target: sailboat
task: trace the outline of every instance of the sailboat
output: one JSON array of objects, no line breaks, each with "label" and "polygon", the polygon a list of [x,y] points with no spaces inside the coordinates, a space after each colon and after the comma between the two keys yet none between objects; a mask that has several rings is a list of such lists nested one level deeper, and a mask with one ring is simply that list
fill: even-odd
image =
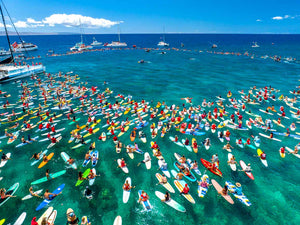
[{"label": "sailboat", "polygon": [[104,46],[109,47],[127,47],[127,44],[125,42],[121,42],[120,39],[120,29],[118,32],[118,41],[113,41],[110,43],[105,43]]},{"label": "sailboat", "polygon": [[[46,72],[45,71],[45,67],[41,64],[34,64],[30,65],[25,63],[24,61],[23,63],[19,62],[18,65],[15,61],[13,53],[14,52],[10,43],[10,39],[9,38],[5,21],[1,5],[0,3],[0,10],[3,23],[9,48],[9,51],[7,51],[10,56],[7,58],[0,61],[0,82],[8,81],[21,78],[28,76]],[[21,41],[21,45],[23,43],[22,39]],[[4,4],[2,0],[1,2],[3,4]],[[23,51],[26,51],[26,47],[25,50]]]},{"label": "sailboat", "polygon": [[102,44],[102,42],[98,42],[94,36],[93,39],[93,43],[92,41],[91,46],[101,46]]},{"label": "sailboat", "polygon": [[258,42],[253,42],[253,45],[250,47],[254,48],[261,47],[256,43]]},{"label": "sailboat", "polygon": [[163,40],[158,43],[157,45],[161,47],[168,47],[169,45],[169,44],[165,42],[165,29],[163,29],[164,33],[163,31]]},{"label": "sailboat", "polygon": [[89,45],[85,45],[83,41],[83,28],[81,26],[81,21],[80,23],[81,38],[81,42],[76,43],[75,46],[71,47],[70,50],[73,51],[84,51],[89,50],[93,48],[93,46]]}]

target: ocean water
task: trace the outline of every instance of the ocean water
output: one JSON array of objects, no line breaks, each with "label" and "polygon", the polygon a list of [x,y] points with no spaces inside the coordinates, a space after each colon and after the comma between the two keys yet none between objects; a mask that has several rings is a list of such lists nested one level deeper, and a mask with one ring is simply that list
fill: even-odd
[{"label": "ocean water", "polygon": [[[96,141],[96,148],[100,153],[100,159],[96,167],[99,176],[91,188],[95,194],[93,200],[87,200],[82,194],[87,182],[76,188],[77,172],[69,168],[66,174],[51,181],[33,186],[35,190],[48,188],[51,192],[62,183],[67,184],[62,194],[49,205],[59,211],[55,224],[66,224],[66,210],[71,207],[80,218],[86,214],[93,224],[112,224],[117,214],[123,217],[123,224],[234,224],[300,224],[300,197],[298,193],[300,177],[299,172],[299,159],[289,154],[284,159],[280,157],[278,151],[281,146],[294,147],[299,141],[289,137],[280,137],[281,143],[261,138],[262,142],[260,148],[266,152],[269,166],[265,168],[257,157],[256,152],[248,148],[240,149],[234,143],[236,137],[246,138],[250,135],[256,135],[263,131],[255,127],[249,131],[239,131],[229,130],[232,134],[231,141],[236,159],[251,163],[255,180],[251,180],[242,172],[233,172],[227,164],[227,155],[216,135],[208,131],[205,136],[196,137],[198,144],[207,137],[211,138],[212,146],[207,152],[202,146],[196,155],[170,142],[168,137],[178,135],[180,139],[187,137],[191,140],[191,136],[181,134],[173,129],[163,138],[157,137],[156,139],[169,166],[169,170],[174,169],[174,152],[182,154],[189,158],[197,160],[202,174],[206,169],[200,164],[200,158],[210,159],[213,154],[218,153],[220,161],[220,169],[223,173],[222,179],[209,172],[206,173],[222,185],[228,180],[241,183],[245,194],[253,204],[248,208],[232,197],[236,204],[231,205],[218,195],[212,185],[204,199],[197,197],[197,184],[188,182],[191,188],[191,194],[197,202],[193,205],[180,196],[171,179],[170,182],[176,191],[171,197],[187,209],[187,213],[181,213],[160,202],[153,192],[157,191],[165,192],[164,188],[156,184],[157,160],[153,157],[151,170],[146,170],[145,165],[137,166],[144,156],[136,154],[132,161],[124,149],[118,155],[110,138],[107,142],[97,141],[98,134],[92,139]],[[111,50],[88,52],[81,54],[45,57],[50,49],[61,55],[81,39],[79,35],[43,36],[26,36],[24,40],[37,44],[40,50],[30,53],[35,56],[40,55],[41,59],[32,61],[44,63],[47,72],[52,73],[72,71],[81,77],[80,81],[89,82],[88,86],[94,85],[103,90],[103,82],[108,81],[108,86],[116,94],[132,95],[134,99],[152,101],[154,107],[157,101],[164,101],[169,105],[173,104],[180,105],[184,103],[181,99],[188,96],[193,98],[194,105],[199,105],[204,98],[213,102],[217,95],[225,96],[229,89],[233,92],[233,96],[239,98],[238,90],[247,90],[252,86],[262,87],[270,85],[277,89],[281,89],[280,93],[292,97],[288,90],[294,90],[299,83],[300,65],[297,61],[293,63],[275,62],[269,58],[263,60],[261,56],[279,56],[300,59],[300,35],[226,35],[166,34],[166,40],[172,49],[163,50],[167,54],[160,54],[162,50],[156,49],[161,36],[157,34],[132,35],[123,34],[121,40],[127,42],[128,46],[136,45],[138,49]],[[64,169],[65,165],[60,155],[61,150],[67,152],[81,165],[86,151],[85,147],[75,150],[70,149],[75,144],[68,144],[69,132],[76,127],[61,122],[56,129],[66,127],[62,141],[49,151],[55,153],[54,158],[43,168],[31,167],[29,159],[34,152],[44,150],[47,146],[37,143],[15,149],[16,142],[11,145],[2,140],[0,147],[4,152],[12,152],[12,158],[1,171],[0,176],[5,178],[0,182],[0,187],[8,188],[17,181],[21,184],[16,194],[19,197],[11,199],[0,207],[0,219],[5,218],[8,223],[13,223],[22,212],[27,212],[27,217],[24,224],[29,224],[33,216],[40,217],[44,211],[34,212],[41,200],[36,198],[25,201],[20,200],[27,194],[31,182],[44,176],[47,168],[54,172]],[[137,186],[132,191],[127,205],[122,203],[122,186],[127,176],[117,167],[116,158],[125,157],[133,185]],[[138,202],[138,189],[143,189],[148,193],[153,208],[152,212],[145,212]],[[110,42],[118,39],[116,35],[85,35],[85,41],[90,44],[93,36],[100,42]],[[0,84],[0,90],[12,93],[11,103],[17,100],[17,94],[14,83]],[[278,111],[280,105],[285,105],[287,116],[290,116],[289,108],[282,102],[277,102],[255,106],[246,106],[255,113],[259,113],[258,109],[274,104]],[[147,144],[137,141],[141,150],[150,152],[150,126],[143,129],[147,136]],[[240,52],[242,56],[210,53],[212,43],[216,43],[219,48],[212,50],[218,52]],[[130,143],[129,132],[119,138],[125,144]],[[250,48],[253,40],[259,44],[261,48]],[[0,46],[5,47],[5,38],[0,37]],[[8,125],[0,125],[1,136]],[[294,120],[283,120],[283,124],[287,126]],[[80,116],[80,125],[84,124],[86,117]],[[275,126],[279,132],[284,132],[285,128]],[[247,50],[254,58],[243,55]],[[155,48],[148,53],[142,48]],[[136,63],[142,59],[148,62],[143,64]],[[100,127],[106,122],[103,118]],[[179,47],[182,42],[185,46]],[[299,108],[299,103],[294,105]],[[244,118],[249,118],[245,113]],[[263,119],[268,118],[263,114]],[[79,170],[84,171],[80,166]]]}]

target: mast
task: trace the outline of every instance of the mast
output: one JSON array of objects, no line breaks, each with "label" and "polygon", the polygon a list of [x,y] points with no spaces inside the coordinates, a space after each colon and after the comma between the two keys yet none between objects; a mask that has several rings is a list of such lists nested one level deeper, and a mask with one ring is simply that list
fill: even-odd
[{"label": "mast", "polygon": [[0,3],[0,8],[2,19],[6,34],[7,39],[9,46],[11,56],[12,60],[13,63],[14,61],[14,59],[11,47],[10,41],[7,30],[5,22],[3,13],[2,8]]},{"label": "mast", "polygon": [[118,25],[118,34],[119,44],[120,42],[120,29]]},{"label": "mast", "polygon": [[165,44],[165,27],[163,27],[163,41]]}]

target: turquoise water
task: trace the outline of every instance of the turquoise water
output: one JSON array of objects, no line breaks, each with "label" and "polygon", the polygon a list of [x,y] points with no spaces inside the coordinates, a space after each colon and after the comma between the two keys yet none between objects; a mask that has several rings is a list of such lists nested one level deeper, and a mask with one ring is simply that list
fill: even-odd
[{"label": "turquoise water", "polygon": [[[92,187],[94,198],[90,201],[81,196],[87,182],[76,188],[77,172],[69,168],[66,174],[50,182],[32,186],[35,190],[48,188],[52,191],[63,183],[67,184],[62,194],[49,204],[59,211],[55,224],[66,224],[66,208],[72,208],[79,217],[87,215],[94,224],[112,224],[117,214],[122,216],[124,224],[252,224],[299,224],[300,220],[299,212],[300,207],[298,189],[300,177],[299,172],[299,159],[289,154],[283,160],[278,153],[278,149],[284,145],[292,148],[299,142],[292,138],[278,136],[282,143],[261,138],[262,142],[260,148],[266,152],[269,165],[266,169],[255,156],[256,151],[248,149],[239,149],[234,143],[236,136],[245,138],[251,134],[256,135],[263,130],[254,127],[251,131],[231,131],[231,144],[234,148],[233,153],[236,158],[252,164],[255,181],[250,180],[243,172],[234,172],[226,165],[227,155],[215,134],[208,131],[206,137],[211,137],[212,147],[207,151],[202,147],[197,154],[191,153],[169,141],[168,136],[178,135],[180,139],[188,136],[181,134],[173,129],[163,139],[159,137],[155,138],[169,166],[169,170],[174,169],[173,164],[175,160],[173,153],[177,152],[198,161],[201,173],[206,169],[200,164],[200,158],[210,159],[213,154],[218,153],[220,161],[220,168],[223,173],[223,178],[217,177],[209,172],[206,173],[222,185],[227,180],[241,183],[245,194],[253,204],[248,208],[234,199],[235,205],[228,204],[211,186],[204,199],[198,199],[196,183],[188,182],[191,188],[191,194],[197,202],[193,205],[177,193],[171,195],[173,199],[181,204],[187,209],[187,213],[181,213],[160,202],[153,192],[157,191],[165,192],[165,188],[156,185],[157,160],[153,157],[151,170],[146,170],[144,165],[136,166],[144,157],[137,154],[132,161],[123,149],[118,155],[111,140],[104,142],[97,141],[98,134],[93,138],[96,142],[96,148],[100,153],[100,160],[95,168],[100,175]],[[171,35],[167,38],[171,46],[179,47],[182,41],[188,51],[166,50],[167,54],[161,56],[160,51],[146,52],[140,49],[104,51],[57,57],[45,57],[48,49],[63,53],[77,41],[77,36],[26,37],[26,40],[37,43],[41,49],[34,54],[42,56],[42,61],[50,73],[73,71],[81,77],[81,81],[87,81],[89,86],[97,85],[101,90],[103,81],[109,81],[108,87],[115,93],[130,94],[137,100],[157,101],[165,101],[168,105],[185,103],[179,98],[192,97],[195,105],[201,104],[203,98],[213,101],[217,95],[226,96],[227,91],[231,90],[236,98],[241,96],[237,91],[255,85],[262,87],[271,85],[275,88],[281,90],[280,94],[291,96],[288,91],[295,89],[299,78],[299,63],[277,63],[270,59],[262,59],[258,56],[269,55],[278,55],[299,58],[300,37],[296,35],[277,36],[267,35],[256,36],[246,35]],[[40,204],[41,199],[20,200],[27,194],[31,182],[44,176],[47,167],[53,172],[61,171],[66,167],[59,153],[63,150],[77,160],[77,164],[81,165],[87,149],[71,150],[72,144],[68,144],[69,131],[76,127],[61,123],[56,128],[66,127],[63,140],[50,151],[55,153],[54,157],[44,168],[30,167],[29,159],[34,152],[44,150],[47,146],[39,143],[14,149],[17,141],[9,147],[3,139],[0,147],[5,152],[12,152],[12,158],[1,171],[0,177],[4,177],[0,186],[7,188],[19,181],[20,187],[16,194],[17,198],[11,199],[0,208],[0,219],[5,218],[12,224],[23,211],[28,212],[25,224],[29,224],[33,216],[40,217],[44,210],[35,213],[35,208]],[[132,192],[127,204],[122,203],[122,185],[127,176],[117,166],[116,159],[124,157],[128,165],[133,185],[137,186]],[[154,47],[159,40],[159,35],[124,35],[124,41],[131,45],[136,44],[142,47]],[[216,42],[219,47],[216,51],[232,51],[244,53],[246,50],[255,54],[254,60],[245,56],[223,55],[207,53],[210,48],[209,42]],[[137,203],[139,189],[145,190],[149,195],[153,210],[149,213],[143,211],[143,207]],[[9,102],[17,101],[14,83],[0,85],[1,90],[10,92],[13,96]],[[140,148],[151,153],[149,126],[143,129],[147,136],[147,143],[138,142]],[[95,37],[100,41],[111,41],[115,36],[104,35]],[[258,108],[266,108],[269,104],[258,106],[249,106],[254,113],[259,113]],[[289,108],[282,102],[274,102],[276,109],[281,105],[285,105],[287,116],[290,116]],[[129,143],[129,132],[119,138],[125,144]],[[250,47],[252,41],[256,41],[262,46],[256,50]],[[136,63],[141,58],[150,63],[140,64]],[[205,136],[195,137],[199,144]],[[283,124],[287,126],[292,122],[284,119]],[[7,125],[1,125],[1,136]],[[285,132],[284,128],[274,127],[280,132]],[[81,115],[80,126],[85,122]],[[103,118],[100,127],[105,123]],[[278,119],[275,115],[271,119]],[[245,113],[244,118],[249,118]],[[263,119],[267,118],[264,113]],[[171,180],[171,185],[175,188]]]}]

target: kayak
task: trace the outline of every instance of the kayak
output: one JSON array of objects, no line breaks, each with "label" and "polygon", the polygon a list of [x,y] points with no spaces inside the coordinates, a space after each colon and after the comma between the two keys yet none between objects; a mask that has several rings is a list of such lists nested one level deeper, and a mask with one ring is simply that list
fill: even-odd
[{"label": "kayak", "polygon": [[[9,160],[2,160],[4,161],[0,160],[2,161],[0,164],[0,168],[5,166],[8,161]],[[5,155],[9,158],[10,158],[11,154],[10,152]]]},{"label": "kayak", "polygon": [[121,167],[121,159],[118,159],[117,162],[120,167],[123,171],[125,173],[129,173],[128,167],[127,166],[123,167]]},{"label": "kayak", "polygon": [[274,138],[270,138],[270,136],[260,133],[258,134],[261,136],[267,138],[271,140],[272,140],[276,141],[281,142],[281,140],[273,137]]},{"label": "kayak", "polygon": [[13,225],[22,225],[26,217],[27,213],[25,212],[23,212],[16,221]]},{"label": "kayak", "polygon": [[[218,182],[213,179],[211,181],[215,189],[216,189],[218,193],[222,192],[223,188],[218,184]],[[223,198],[231,204],[235,204],[234,203],[231,197],[227,194],[225,195],[221,194]]]},{"label": "kayak", "polygon": [[31,167],[32,166],[39,162],[48,151],[49,150],[45,150],[45,151],[41,153],[39,159],[34,161],[34,162],[31,163]]},{"label": "kayak", "polygon": [[[21,199],[23,200],[27,200],[32,198],[33,197],[30,193],[29,195],[26,195],[26,196]],[[38,195],[41,193],[42,193],[43,189],[40,189],[40,190],[33,192]]]},{"label": "kayak", "polygon": [[[236,171],[236,164],[233,164],[229,163],[230,167],[233,171]],[[230,153],[228,153],[228,161],[230,161],[233,155]]]},{"label": "kayak", "polygon": [[[160,184],[170,192],[173,193],[175,193],[175,191],[171,185],[167,182],[168,183],[160,183]],[[160,182],[162,181],[162,175],[158,173],[156,173],[156,177],[158,180]]]},{"label": "kayak", "polygon": [[170,135],[169,139],[176,144],[181,147],[184,147],[184,145],[180,142],[179,141],[175,142],[175,138],[171,136]]},{"label": "kayak", "polygon": [[[41,203],[40,204],[36,209],[36,211],[38,211],[46,206],[54,199],[55,199],[56,196],[52,196],[50,194],[50,197],[52,197],[51,200],[46,199]],[[63,184],[61,185],[51,193],[56,194],[62,193],[60,192],[64,189],[65,185],[66,184]]]},{"label": "kayak", "polygon": [[[179,191],[180,192],[182,192],[183,188],[185,187],[186,183],[184,180],[175,180],[174,183],[176,187]],[[188,193],[189,194],[182,194],[182,196],[184,196],[187,200],[193,204],[195,204],[195,201],[192,196]]]},{"label": "kayak", "polygon": [[192,152],[192,147],[188,145],[185,145],[185,139],[182,139],[182,143],[184,146],[185,147],[186,147],[188,151]]},{"label": "kayak", "polygon": [[[196,180],[196,178],[194,174],[190,171],[190,175],[188,176],[184,174],[184,177],[193,182],[197,181]],[[175,169],[178,171],[180,171],[179,166],[180,164],[176,161],[175,160],[174,165]],[[186,167],[187,167],[187,165],[181,164],[182,165]]]},{"label": "kayak", "polygon": [[288,147],[284,148],[288,151],[293,155],[298,158],[300,158],[300,154],[295,154],[290,152],[292,152],[294,151],[290,148]]},{"label": "kayak", "polygon": [[[145,201],[141,201],[142,204],[145,210],[149,211],[147,212],[152,211],[152,206],[149,201],[149,200]],[[142,192],[142,190],[139,190],[138,193],[140,199]]]},{"label": "kayak", "polygon": [[[176,210],[180,212],[186,212],[186,209],[181,205],[172,199],[170,197],[169,201],[164,201],[164,203],[165,203]],[[165,195],[162,192],[156,191],[155,190],[155,194],[160,200],[164,200],[165,199]]]},{"label": "kayak", "polygon": [[[69,165],[70,165],[68,162],[68,161],[70,158],[68,154],[64,152],[61,152],[61,156],[65,162]],[[77,168],[77,166],[75,162],[71,165],[72,168],[76,170]]]},{"label": "kayak", "polygon": [[[83,178],[87,178],[90,172],[90,169],[86,169],[82,175]],[[76,182],[75,186],[79,186],[84,180],[85,179],[81,180],[77,180],[77,182]]]},{"label": "kayak", "polygon": [[96,178],[96,169],[94,167],[92,170],[95,175],[95,177],[93,179],[89,179],[89,184],[91,187],[94,183]]},{"label": "kayak", "polygon": [[[123,203],[127,203],[129,199],[131,191],[131,189],[129,190],[128,191],[123,189]],[[128,182],[128,183],[131,187],[131,178],[129,177],[127,177],[125,181],[125,184],[127,180]]]},{"label": "kayak", "polygon": [[208,170],[214,174],[219,176],[222,177],[222,173],[217,167],[216,170],[212,170],[211,168],[208,168],[212,166],[212,165],[213,164],[208,161],[202,158],[201,157],[201,162]]},{"label": "kayak", "polygon": [[232,193],[235,198],[236,198],[241,202],[247,206],[251,206],[251,202],[249,200],[244,194],[240,195],[236,194],[235,191],[237,187],[235,185],[228,181],[227,181],[224,183],[228,186],[228,190]]},{"label": "kayak", "polygon": [[54,155],[54,152],[50,153],[47,157],[47,161],[45,162],[46,161],[42,161],[38,167],[39,168],[41,168],[46,165],[49,161]]},{"label": "kayak", "polygon": [[[10,195],[14,196],[13,195],[17,190],[19,187],[19,183],[16,183],[10,187],[5,193],[6,195]],[[9,197],[8,197],[4,199],[0,199],[0,206],[1,206],[7,201],[11,198]]]},{"label": "kayak", "polygon": [[35,181],[31,182],[31,185],[34,185],[42,183],[47,181],[50,180],[51,180],[57,177],[64,175],[66,172],[66,170],[62,170],[62,171],[57,172],[53,174],[50,174],[49,176],[50,178],[48,179],[46,176]]},{"label": "kayak", "polygon": [[[198,193],[198,196],[202,198],[205,196],[208,190],[208,187],[201,187],[201,185],[198,185],[198,191],[197,189]],[[202,182],[206,177],[206,181],[208,185],[209,183],[209,179],[208,175],[205,174],[201,177],[200,182]]]},{"label": "kayak", "polygon": [[244,161],[240,160],[240,166],[241,166],[243,170],[250,179],[254,180],[254,177],[252,173],[250,172],[246,172],[244,171],[247,166],[246,165]]},{"label": "kayak", "polygon": [[[268,167],[268,164],[266,159],[262,159],[260,158],[260,159],[264,166],[267,167]],[[257,153],[259,157],[260,157],[261,154],[262,154],[262,150],[261,149],[257,149]]]}]

